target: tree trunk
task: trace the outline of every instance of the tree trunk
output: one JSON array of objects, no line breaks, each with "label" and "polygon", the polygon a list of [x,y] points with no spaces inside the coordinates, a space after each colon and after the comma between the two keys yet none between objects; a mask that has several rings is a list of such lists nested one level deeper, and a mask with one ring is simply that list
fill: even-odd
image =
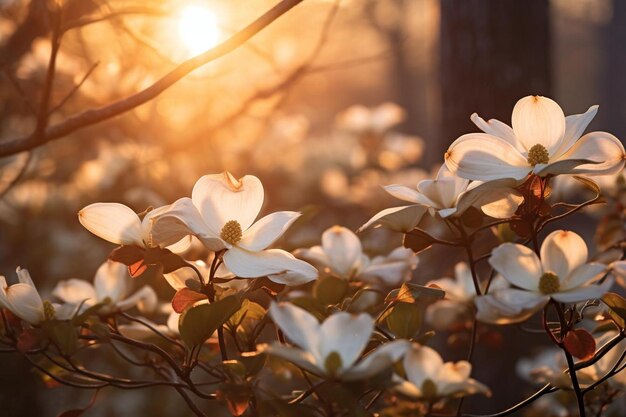
[{"label": "tree trunk", "polygon": [[441,117],[439,140],[428,144],[427,163],[440,163],[443,159],[443,154],[451,142],[461,135],[478,130],[470,121],[469,116],[476,111],[485,119],[496,118],[509,124],[512,107],[518,99],[527,95],[550,95],[549,37],[549,0],[441,0],[440,51]]}]

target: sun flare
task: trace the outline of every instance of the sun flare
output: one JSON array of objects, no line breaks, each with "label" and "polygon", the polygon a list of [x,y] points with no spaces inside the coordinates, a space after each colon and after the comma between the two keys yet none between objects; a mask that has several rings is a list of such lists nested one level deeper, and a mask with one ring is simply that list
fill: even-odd
[{"label": "sun flare", "polygon": [[181,40],[190,53],[194,54],[198,54],[216,45],[220,36],[220,31],[217,24],[217,20],[215,15],[212,11],[205,7],[200,5],[189,5],[181,10],[180,17],[178,24],[178,32]]}]

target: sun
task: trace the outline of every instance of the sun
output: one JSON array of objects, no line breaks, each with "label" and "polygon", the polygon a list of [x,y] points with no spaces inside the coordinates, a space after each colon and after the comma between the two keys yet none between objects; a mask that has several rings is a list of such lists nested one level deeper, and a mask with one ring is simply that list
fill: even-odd
[{"label": "sun", "polygon": [[188,5],[181,10],[178,25],[178,32],[180,39],[190,53],[196,55],[209,49],[217,44],[220,36],[220,31],[218,27],[216,17],[212,11],[205,7],[200,5]]}]

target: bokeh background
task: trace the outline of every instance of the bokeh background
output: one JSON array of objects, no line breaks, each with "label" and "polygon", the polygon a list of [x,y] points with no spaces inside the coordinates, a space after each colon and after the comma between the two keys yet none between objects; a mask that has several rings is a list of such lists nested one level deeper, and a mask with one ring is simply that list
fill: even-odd
[{"label": "bokeh background", "polygon": [[[44,295],[60,280],[75,277],[89,279],[112,247],[81,228],[75,213],[90,202],[118,201],[140,211],[165,204],[188,194],[199,176],[229,170],[237,176],[251,173],[261,178],[266,190],[265,210],[299,210],[306,213],[280,244],[291,250],[317,243],[322,230],[336,223],[355,229],[377,211],[395,203],[379,187],[391,183],[413,185],[435,172],[448,145],[461,134],[477,130],[468,120],[472,112],[509,123],[512,107],[520,97],[535,93],[555,98],[569,115],[599,103],[600,111],[590,127],[626,138],[626,3],[618,0],[342,0],[337,10],[334,1],[306,0],[238,50],[193,72],[152,101],[114,119],[78,131],[35,150],[0,160],[0,274],[13,277],[16,265],[28,268]],[[52,124],[79,112],[104,105],[146,87],[183,60],[219,43],[276,3],[264,0],[63,0],[66,23],[72,27],[63,36],[52,93]],[[1,0],[0,5],[0,142],[32,132],[37,121],[32,109],[38,104],[50,53],[49,3],[43,0]],[[0,356],[0,416],[54,416],[71,405],[87,404],[90,395],[62,388],[47,389],[19,356]],[[107,389],[99,395],[116,399],[98,402],[89,415],[184,415],[178,399],[159,391],[119,393]],[[491,364],[474,372],[494,389],[495,400],[471,399],[467,410],[496,411],[522,397],[506,355],[501,359],[487,349],[476,359]],[[442,252],[425,253],[414,278],[418,283],[449,274],[454,262],[440,263]],[[380,232],[363,235],[364,245],[373,254],[382,253],[400,242],[400,236]],[[500,350],[518,356],[532,341],[505,337]],[[463,358],[465,348],[450,346],[445,359]],[[160,292],[167,298],[166,284],[155,282]]]}]

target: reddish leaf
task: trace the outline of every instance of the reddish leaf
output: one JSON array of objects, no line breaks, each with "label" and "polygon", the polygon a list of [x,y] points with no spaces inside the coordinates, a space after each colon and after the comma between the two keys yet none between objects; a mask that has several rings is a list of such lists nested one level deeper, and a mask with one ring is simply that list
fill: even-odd
[{"label": "reddish leaf", "polygon": [[38,330],[34,329],[25,329],[19,334],[16,347],[20,353],[24,353],[32,349],[38,345],[41,340],[41,334]]},{"label": "reddish leaf", "polygon": [[131,277],[135,278],[139,276],[144,273],[147,269],[149,267],[145,263],[143,259],[140,260],[128,266],[129,273]]},{"label": "reddish leaf", "polygon": [[582,360],[590,359],[595,354],[596,346],[595,340],[591,334],[587,330],[581,329],[575,329],[568,332],[564,339],[564,343],[565,347],[570,354]]},{"label": "reddish leaf", "polygon": [[176,313],[181,313],[194,304],[199,301],[205,300],[206,296],[203,294],[192,290],[188,288],[184,288],[176,292],[171,302],[173,308]]}]

